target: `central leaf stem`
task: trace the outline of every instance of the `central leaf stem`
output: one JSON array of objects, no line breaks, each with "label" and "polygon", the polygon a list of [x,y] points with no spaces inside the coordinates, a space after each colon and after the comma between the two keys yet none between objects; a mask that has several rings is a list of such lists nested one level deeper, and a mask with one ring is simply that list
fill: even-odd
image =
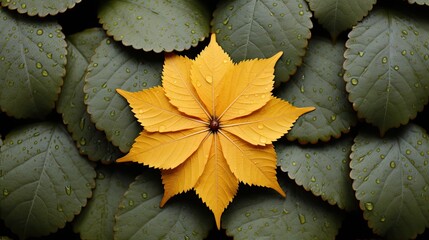
[{"label": "central leaf stem", "polygon": [[220,128],[220,124],[219,120],[215,117],[212,117],[210,121],[209,128],[212,133],[216,133],[219,129]]}]

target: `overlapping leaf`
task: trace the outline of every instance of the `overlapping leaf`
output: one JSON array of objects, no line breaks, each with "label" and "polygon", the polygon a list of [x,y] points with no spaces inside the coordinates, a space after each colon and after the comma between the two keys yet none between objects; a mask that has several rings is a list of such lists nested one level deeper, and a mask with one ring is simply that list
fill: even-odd
[{"label": "overlapping leaf", "polygon": [[214,13],[214,18],[212,22],[213,31],[218,35],[218,41],[225,51],[236,61],[255,58],[265,58],[273,56],[280,50],[285,54],[282,56],[276,66],[276,84],[287,81],[292,74],[295,73],[297,66],[301,65],[307,43],[311,35],[310,30],[312,28],[311,15],[305,0],[289,1],[284,0],[280,1],[274,0],[263,1],[251,0],[242,0],[226,1],[220,1]]},{"label": "overlapping leaf", "polygon": [[362,118],[378,127],[382,135],[389,129],[406,123],[416,116],[417,112],[421,111],[428,100],[429,92],[429,78],[425,77],[429,74],[429,32],[425,25],[429,24],[428,18],[415,13],[412,17],[395,10],[386,8],[374,11],[351,31],[346,45],[348,49],[345,53],[346,60],[343,65],[346,71],[344,78],[347,83],[346,88],[349,93],[349,98],[358,114]]},{"label": "overlapping leaf", "polygon": [[10,9],[16,10],[20,13],[26,13],[30,16],[39,15],[37,16],[43,17],[49,15],[54,15],[65,12],[66,10],[74,7],[78,3],[82,0],[13,0],[15,1],[7,0],[0,0],[2,6],[7,7]]},{"label": "overlapping leaf", "polygon": [[141,129],[140,125],[136,121],[126,101],[114,90],[118,88],[130,91],[137,91],[160,84],[160,79],[162,63],[160,58],[153,55],[140,53],[132,51],[109,39],[107,39],[100,44],[91,60],[86,77],[86,82],[84,87],[85,97],[85,102],[88,106],[88,111],[97,128],[105,132],[109,140],[123,152],[127,152]]},{"label": "overlapping leaf", "polygon": [[287,182],[283,177],[279,177],[279,182],[288,194],[286,199],[279,197],[277,193],[252,189],[241,188],[239,196],[237,198],[226,211],[224,217],[223,226],[226,230],[227,235],[231,236],[235,239],[239,240],[244,239],[300,239],[304,240],[311,239],[334,239],[341,225],[342,216],[340,212],[328,205],[316,200],[312,195],[295,186],[292,182]]},{"label": "overlapping leaf", "polygon": [[80,234],[81,239],[113,239],[113,227],[115,223],[114,215],[117,211],[120,201],[123,195],[128,188],[129,184],[134,181],[134,179],[137,175],[138,168],[133,169],[120,167],[109,168],[105,167],[102,167],[97,169],[96,187],[91,200],[88,204],[76,218],[73,222],[74,231]]},{"label": "overlapping leaf", "polygon": [[135,182],[131,184],[120,203],[119,210],[116,215],[116,224],[114,228],[116,239],[128,239],[132,240],[143,239],[204,239],[207,235],[213,224],[212,218],[206,217],[210,214],[204,206],[195,199],[187,197],[186,199],[178,199],[167,204],[162,208],[159,207],[163,192],[162,186],[159,180],[160,176],[152,172],[146,171],[137,178]]},{"label": "overlapping leaf", "polygon": [[332,38],[336,39],[339,34],[345,30],[349,29],[353,26],[364,17],[366,16],[376,2],[376,0],[363,0],[358,1],[352,0],[326,0],[322,1],[318,0],[307,0],[310,8],[313,12],[318,21],[324,28],[328,30]]},{"label": "overlapping leaf", "polygon": [[364,213],[364,218],[368,220],[368,224],[374,232],[390,239],[410,239],[423,232],[429,225],[429,177],[429,138],[426,132],[418,126],[413,124],[409,124],[386,134],[384,138],[377,137],[372,131],[363,131],[356,137],[352,150],[350,166],[352,170],[350,175],[353,180],[353,187],[356,192],[356,197],[360,202],[360,206]]},{"label": "overlapping leaf", "polygon": [[109,35],[113,36],[114,39],[122,42],[126,46],[130,45],[137,49],[142,49],[145,51],[152,51],[159,52],[163,51],[170,52],[174,50],[178,51],[182,51],[196,45],[209,34],[209,28],[210,14],[202,2],[198,0],[153,1],[135,0],[117,1],[113,0],[103,1],[98,14],[101,22]]},{"label": "overlapping leaf", "polygon": [[408,0],[409,3],[415,3],[421,5],[429,5],[429,1],[427,0]]},{"label": "overlapping leaf", "polygon": [[332,141],[328,144],[305,146],[301,146],[297,144],[286,144],[281,142],[276,144],[276,148],[278,159],[278,165],[281,166],[282,171],[287,172],[290,178],[295,180],[297,184],[302,186],[307,190],[327,201],[331,204],[335,204],[342,209],[351,210],[355,209],[357,205],[352,188],[352,184],[349,175],[349,155],[351,151],[352,141],[352,137],[343,137],[343,139]]},{"label": "overlapping leaf", "polygon": [[347,96],[344,90],[345,84],[342,77],[343,72],[342,67],[344,46],[342,42],[338,41],[335,45],[326,38],[316,37],[310,43],[308,52],[304,59],[304,63],[288,83],[278,88],[276,94],[280,97],[288,101],[297,106],[316,106],[315,111],[309,113],[297,120],[296,124],[286,137],[290,140],[298,139],[299,142],[306,143],[310,142],[315,143],[320,140],[327,141],[332,137],[339,138],[341,134],[349,131],[351,127],[356,124],[356,115],[347,99]]},{"label": "overlapping leaf", "polygon": [[66,74],[60,96],[57,103],[57,111],[62,114],[63,121],[67,126],[81,153],[87,155],[92,160],[96,161],[100,160],[104,163],[110,163],[119,157],[119,151],[111,143],[107,141],[106,136],[102,131],[97,130],[95,126],[91,121],[90,116],[87,112],[84,102],[84,94],[83,90],[85,75],[90,59],[93,54],[95,49],[101,42],[106,37],[104,33],[101,29],[89,29],[73,35],[68,38],[67,57]]},{"label": "overlapping leaf", "polygon": [[88,198],[92,195],[92,189],[95,185],[94,179],[96,174],[93,168],[87,160],[79,154],[73,141],[64,127],[58,124],[45,122],[26,126],[15,130],[8,134],[5,140],[6,144],[2,146],[0,154],[0,171],[2,175],[0,182],[2,194],[0,198],[0,216],[9,228],[22,239],[26,238],[46,235],[65,226],[66,222],[71,221],[86,203]]},{"label": "overlapping leaf", "polygon": [[42,22],[26,18],[10,12],[6,9],[0,8],[0,52],[0,99],[0,108],[9,115],[18,118],[41,118],[45,116],[54,108],[54,104],[58,97],[65,72],[66,54],[66,44],[60,25],[52,21],[44,21]]}]

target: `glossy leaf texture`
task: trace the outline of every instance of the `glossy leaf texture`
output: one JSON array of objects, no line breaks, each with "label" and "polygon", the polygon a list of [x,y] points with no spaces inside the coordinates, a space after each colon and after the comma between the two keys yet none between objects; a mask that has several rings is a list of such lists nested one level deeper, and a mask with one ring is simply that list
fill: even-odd
[{"label": "glossy leaf texture", "polygon": [[77,3],[81,2],[81,0],[12,0],[14,1],[8,0],[0,0],[2,6],[7,7],[12,10],[16,10],[20,13],[25,13],[29,15],[29,16],[33,16],[37,15],[40,17],[44,17],[48,15],[55,15],[59,13],[62,13],[69,9],[73,8]]},{"label": "glossy leaf texture", "polygon": [[340,1],[336,0],[307,0],[309,4],[310,9],[314,12],[315,17],[318,21],[330,34],[332,39],[336,39],[339,34],[346,30],[351,28],[366,16],[376,2],[376,0],[362,0],[358,1],[352,0],[344,0]]},{"label": "glossy leaf texture", "polygon": [[310,193],[306,192],[294,184],[283,177],[279,177],[280,184],[287,193],[287,198],[282,198],[272,191],[264,189],[257,189],[241,188],[237,198],[225,212],[222,225],[226,230],[227,235],[239,240],[244,239],[300,239],[304,240],[311,239],[334,239],[340,227],[343,216],[340,211],[327,204],[322,203],[316,199]]},{"label": "glossy leaf texture", "polygon": [[103,1],[98,12],[98,17],[106,30],[108,35],[127,46],[131,46],[136,49],[142,49],[145,51],[163,52],[182,51],[194,47],[202,40],[209,35],[209,28],[210,14],[208,10],[199,0],[154,1],[136,0],[117,1],[113,0]]},{"label": "glossy leaf texture", "polygon": [[141,129],[126,101],[115,91],[118,88],[133,92],[152,87],[160,84],[162,64],[162,59],[155,55],[136,52],[129,49],[110,39],[105,39],[97,49],[88,67],[84,88],[85,95],[84,97],[88,112],[91,116],[91,120],[95,123],[96,127],[106,133],[108,139],[123,152],[128,152],[131,146]]},{"label": "glossy leaf texture", "polygon": [[345,86],[341,64],[343,63],[344,43],[339,40],[336,44],[332,43],[329,39],[316,36],[311,40],[307,54],[304,58],[304,62],[290,81],[277,88],[275,94],[281,98],[286,100],[297,106],[314,106],[316,109],[298,119],[294,126],[286,136],[290,140],[297,140],[302,143],[317,143],[319,140],[324,141],[329,141],[332,137],[339,138],[341,134],[349,132],[351,127],[357,123],[356,114],[347,98],[347,94],[344,90]]},{"label": "glossy leaf texture", "polygon": [[9,115],[18,118],[43,118],[54,108],[54,104],[58,97],[65,73],[66,55],[66,46],[65,37],[61,30],[61,26],[57,23],[53,21],[37,21],[37,19],[31,19],[12,12],[4,8],[0,8],[0,49],[0,97],[0,108]]},{"label": "glossy leaf texture", "polygon": [[302,58],[305,54],[308,40],[311,36],[310,30],[313,26],[310,19],[312,15],[308,8],[307,3],[303,0],[290,1],[286,0],[279,1],[275,0],[260,1],[254,0],[237,0],[231,1],[221,0],[218,5],[213,15],[212,26],[212,31],[216,33],[218,41],[222,47],[231,57],[236,62],[247,59],[271,57],[279,51],[283,51],[283,55],[280,59],[276,66],[276,76],[275,81],[277,86],[282,82],[286,82],[302,62]]},{"label": "glossy leaf texture", "polygon": [[62,118],[81,153],[87,155],[89,159],[96,161],[100,161],[104,163],[110,163],[120,156],[120,151],[107,140],[104,132],[97,130],[95,126],[91,121],[90,116],[86,110],[87,107],[84,102],[84,94],[83,89],[86,71],[90,61],[91,56],[93,55],[96,48],[106,36],[101,28],[93,28],[69,36],[67,40],[68,44],[67,49],[68,53],[67,57],[66,74],[60,95],[56,107],[58,112],[62,114]]},{"label": "glossy leaf texture", "polygon": [[353,180],[353,188],[356,192],[356,197],[359,201],[360,208],[364,211],[363,215],[374,232],[389,239],[411,239],[422,233],[429,225],[429,180],[429,138],[425,130],[418,126],[411,123],[400,128],[388,132],[384,138],[379,137],[369,130],[361,131],[356,138],[352,150],[350,166],[352,170],[350,175]]},{"label": "glossy leaf texture", "polygon": [[138,176],[135,182],[132,183],[120,202],[119,209],[116,215],[116,224],[114,228],[115,234],[115,239],[128,239],[132,240],[143,239],[205,239],[214,223],[213,218],[207,217],[211,213],[197,200],[188,196],[185,198],[179,198],[167,204],[162,208],[158,207],[163,194],[163,190],[159,174],[149,171],[145,171],[142,175]]},{"label": "glossy leaf texture", "polygon": [[429,5],[429,0],[408,0],[408,2],[412,4],[415,3],[421,5]]},{"label": "glossy leaf texture", "polygon": [[343,66],[346,71],[343,79],[347,82],[346,89],[349,93],[349,99],[352,103],[360,118],[364,118],[368,122],[378,127],[382,136],[389,129],[408,123],[409,119],[415,118],[418,112],[423,110],[424,105],[428,102],[429,92],[429,80],[427,76],[429,72],[429,31],[424,25],[429,23],[428,19],[417,12],[411,16],[394,9],[385,8],[373,11],[349,33],[349,38],[346,44],[347,49],[344,55],[346,59]]},{"label": "glossy leaf texture", "polygon": [[59,124],[47,122],[43,122],[20,127],[14,130],[7,135],[0,153],[0,171],[3,175],[0,179],[1,192],[0,199],[0,216],[8,227],[22,239],[30,237],[36,237],[46,235],[64,227],[66,223],[70,221],[80,212],[82,207],[86,205],[88,198],[92,196],[92,190],[95,186],[95,171],[86,158],[81,156],[65,128]]},{"label": "glossy leaf texture", "polygon": [[88,204],[76,218],[73,222],[73,228],[75,232],[80,234],[80,239],[88,240],[91,239],[113,239],[113,227],[115,223],[115,219],[114,216],[117,211],[120,201],[123,195],[128,188],[130,183],[134,181],[134,179],[137,175],[140,168],[123,167],[118,166],[114,168],[103,166],[97,169],[96,188],[94,189],[92,198],[88,203]]},{"label": "glossy leaf texture", "polygon": [[278,163],[282,171],[286,172],[291,179],[294,179],[297,184],[304,187],[307,191],[311,191],[314,195],[319,196],[324,200],[333,205],[337,205],[340,209],[352,210],[356,209],[357,204],[352,187],[352,183],[349,174],[350,170],[349,165],[350,160],[349,157],[351,147],[353,143],[353,139],[349,136],[345,136],[340,139],[332,141],[328,144],[308,145],[303,146],[298,144],[278,142],[276,148],[278,159]]}]

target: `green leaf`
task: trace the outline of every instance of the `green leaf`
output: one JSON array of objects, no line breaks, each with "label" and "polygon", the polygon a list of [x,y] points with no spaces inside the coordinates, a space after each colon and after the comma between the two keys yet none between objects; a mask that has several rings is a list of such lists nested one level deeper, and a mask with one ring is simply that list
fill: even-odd
[{"label": "green leaf", "polygon": [[280,142],[276,143],[276,148],[278,159],[278,165],[281,166],[281,170],[288,173],[288,176],[292,179],[299,185],[304,187],[307,191],[311,191],[315,195],[320,197],[331,204],[336,204],[339,208],[349,210],[354,210],[357,205],[352,187],[352,183],[349,177],[350,168],[349,167],[349,155],[351,151],[351,147],[353,142],[351,137],[346,137],[339,140],[331,141],[327,144],[311,145],[302,146],[297,144],[287,144]]},{"label": "green leaf", "polygon": [[116,212],[121,198],[127,189],[129,185],[137,175],[138,168],[122,168],[118,166],[113,168],[103,167],[97,169],[96,189],[93,192],[93,196],[91,200],[88,204],[76,218],[73,222],[74,231],[80,234],[80,239],[113,239],[113,227],[115,222],[114,215]]},{"label": "green leaf", "polygon": [[376,2],[376,0],[362,0],[358,1],[354,0],[344,0],[340,1],[336,0],[307,0],[310,8],[313,12],[318,21],[324,28],[328,30],[332,38],[336,39],[339,34],[345,30],[349,29],[366,16]]},{"label": "green leaf", "polygon": [[268,0],[264,1],[252,0],[235,0],[231,1],[221,0],[218,5],[214,13],[214,18],[212,22],[213,32],[217,33],[217,40],[222,47],[237,62],[247,59],[260,58],[268,58],[280,51],[284,52],[277,64],[275,69],[276,76],[275,80],[277,85],[281,82],[286,82],[293,73],[295,73],[297,66],[301,65],[311,33],[312,23],[310,19],[312,15],[308,8],[305,0],[288,1]]},{"label": "green leaf", "polygon": [[13,0],[15,1],[7,0],[0,0],[2,7],[8,7],[9,9],[16,10],[20,13],[26,13],[30,16],[34,16],[37,15],[41,17],[48,15],[54,15],[65,12],[66,10],[74,7],[78,3],[82,0]]},{"label": "green leaf", "polygon": [[105,132],[109,140],[123,152],[128,152],[132,145],[136,137],[141,131],[141,127],[135,118],[125,99],[120,96],[116,91],[118,88],[133,92],[159,85],[161,80],[162,64],[162,60],[157,55],[146,53],[137,52],[123,46],[116,42],[107,39],[97,48],[95,53],[87,70],[86,81],[84,88],[85,95],[84,99],[88,107],[88,111],[97,128]]},{"label": "green leaf", "polygon": [[308,52],[304,59],[303,64],[289,82],[277,89],[276,95],[290,102],[294,105],[301,107],[314,106],[315,110],[299,118],[290,132],[286,135],[289,140],[297,140],[302,143],[315,143],[320,140],[325,141],[329,141],[332,137],[339,138],[342,133],[349,132],[351,126],[356,124],[356,116],[344,90],[345,86],[343,78],[343,70],[341,66],[343,62],[344,44],[340,41],[335,45],[325,38],[315,37],[310,43]]},{"label": "green leaf", "polygon": [[374,11],[353,29],[349,35],[349,39],[346,44],[347,48],[345,55],[344,67],[346,71],[344,79],[347,83],[346,89],[349,93],[349,99],[360,117],[379,128],[381,135],[391,128],[405,124],[416,116],[417,112],[421,111],[428,100],[429,92],[429,67],[429,32],[427,26],[429,22],[428,17],[415,14],[411,17],[393,9],[381,9]]},{"label": "green leaf", "polygon": [[114,228],[115,234],[115,239],[127,239],[131,240],[140,239],[204,239],[214,224],[213,217],[209,217],[210,213],[206,207],[198,200],[193,198],[176,198],[170,199],[168,203],[161,209],[159,206],[163,194],[163,190],[159,174],[148,171],[138,177],[125,194],[119,206],[119,210],[116,216],[116,224]]},{"label": "green leaf", "polygon": [[276,193],[267,189],[243,188],[241,187],[238,195],[225,212],[223,218],[223,226],[226,230],[227,235],[232,236],[235,240],[248,239],[298,239],[302,240],[313,239],[334,239],[340,227],[343,216],[338,210],[324,203],[319,201],[310,194],[297,187],[294,183],[288,182],[281,176],[278,181],[287,194],[287,198],[282,198]]},{"label": "green leaf", "polygon": [[0,157],[0,192],[0,216],[11,230],[21,238],[44,236],[65,226],[66,222],[71,221],[80,211],[82,207],[86,205],[87,198],[91,197],[94,185],[95,171],[87,160],[81,156],[65,128],[60,124],[45,122],[28,125],[12,131],[6,136],[5,143],[1,148]]},{"label": "green leaf", "polygon": [[350,175],[353,180],[353,187],[356,192],[356,197],[360,202],[360,207],[364,212],[364,218],[368,220],[368,224],[374,232],[390,239],[409,239],[414,238],[429,226],[429,168],[428,164],[429,148],[429,137],[423,129],[413,124],[409,124],[386,134],[384,139],[369,131],[361,131],[356,138],[352,150],[350,166],[352,170]]},{"label": "green leaf", "polygon": [[72,35],[68,38],[68,45],[67,49],[68,53],[66,69],[67,73],[64,79],[64,84],[59,98],[57,104],[57,111],[62,114],[63,120],[76,143],[81,153],[87,155],[89,159],[96,161],[100,160],[104,163],[110,163],[115,160],[120,156],[120,151],[107,140],[105,133],[96,129],[95,125],[91,122],[90,117],[86,110],[86,106],[84,102],[84,94],[83,89],[86,70],[89,64],[91,55],[92,56],[96,48],[106,36],[101,28],[89,29],[79,33]]},{"label": "green leaf", "polygon": [[429,5],[429,0],[408,0],[408,2],[412,4],[415,3],[419,5]]},{"label": "green leaf", "polygon": [[103,26],[109,36],[113,36],[114,40],[121,41],[124,45],[147,51],[152,51],[159,52],[163,51],[170,52],[174,50],[178,51],[182,51],[196,45],[209,34],[210,13],[201,1],[197,0],[154,1],[136,0],[127,0],[123,1],[107,0],[102,3],[98,15]]},{"label": "green leaf", "polygon": [[18,118],[41,118],[47,115],[54,108],[54,104],[58,97],[60,91],[60,87],[63,83],[62,77],[65,75],[66,53],[66,44],[60,25],[52,21],[39,21],[10,12],[6,9],[0,8],[0,38],[0,79],[0,108],[9,115]]}]

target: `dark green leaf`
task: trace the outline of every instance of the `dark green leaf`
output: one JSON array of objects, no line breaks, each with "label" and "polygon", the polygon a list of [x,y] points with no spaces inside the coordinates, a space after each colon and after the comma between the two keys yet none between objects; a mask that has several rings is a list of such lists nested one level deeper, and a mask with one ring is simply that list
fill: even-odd
[{"label": "dark green leaf", "polygon": [[350,175],[353,180],[353,187],[356,192],[356,197],[360,202],[360,206],[364,213],[364,218],[368,220],[368,224],[374,232],[390,239],[410,239],[423,232],[429,225],[429,159],[429,137],[423,129],[413,124],[409,124],[386,134],[384,139],[369,131],[362,131],[356,138],[352,150],[350,166],[352,170]]},{"label": "dark green leaf", "polygon": [[341,225],[342,215],[338,210],[320,201],[315,197],[299,188],[293,182],[287,182],[283,177],[279,177],[279,182],[287,194],[286,198],[283,198],[273,191],[265,189],[256,190],[247,188],[241,188],[237,197],[228,208],[225,212],[223,218],[223,226],[229,236],[233,236],[235,240],[248,239],[298,239],[302,240],[313,239],[334,239]]},{"label": "dark green leaf", "polygon": [[33,237],[46,235],[65,226],[66,222],[71,221],[86,203],[88,198],[92,195],[92,189],[95,185],[94,179],[96,174],[93,168],[87,160],[79,154],[73,141],[64,127],[58,124],[45,122],[22,127],[11,132],[6,136],[5,143],[1,148],[0,157],[0,192],[0,216],[11,230],[21,238]]},{"label": "dark green leaf", "polygon": [[136,136],[141,132],[141,127],[134,117],[134,115],[128,105],[127,101],[116,92],[118,88],[133,92],[159,85],[161,80],[162,64],[162,60],[156,55],[140,53],[127,48],[107,38],[97,49],[88,68],[86,78],[86,83],[84,87],[85,97],[85,102],[88,106],[88,110],[92,120],[96,125],[98,129],[105,131],[108,139],[123,152],[128,152],[132,145]]},{"label": "dark green leaf", "polygon": [[421,5],[429,5],[429,0],[408,0],[409,3],[415,3]]},{"label": "dark green leaf", "polygon": [[20,13],[26,13],[30,16],[34,16],[37,15],[41,17],[48,15],[54,15],[65,12],[66,10],[74,7],[78,3],[82,0],[12,0],[14,1],[8,0],[0,0],[2,6],[7,7],[10,9],[16,10]]},{"label": "dark green leaf", "polygon": [[90,29],[73,35],[68,38],[68,45],[67,49],[68,53],[66,69],[67,73],[64,79],[64,84],[57,105],[57,112],[62,113],[63,121],[67,126],[68,130],[72,133],[72,137],[75,141],[81,153],[88,155],[89,159],[96,161],[100,160],[104,163],[110,163],[119,157],[120,151],[109,142],[107,141],[105,133],[96,129],[95,125],[91,122],[90,117],[86,110],[86,106],[84,103],[84,94],[83,90],[85,74],[91,57],[94,53],[95,49],[106,37],[102,29]]},{"label": "dark green leaf", "polygon": [[58,97],[65,72],[66,54],[66,44],[60,25],[51,21],[37,21],[37,20],[11,13],[7,9],[0,8],[0,73],[0,108],[9,115],[18,118],[41,118],[48,114],[54,108],[54,104]]},{"label": "dark green leaf", "polygon": [[301,65],[307,43],[311,35],[312,23],[310,19],[312,15],[308,8],[305,0],[288,1],[268,0],[264,1],[252,0],[235,0],[231,1],[221,0],[214,13],[214,18],[212,22],[213,31],[217,34],[217,41],[231,56],[237,62],[245,59],[262,58],[267,58],[272,56],[278,52],[283,50],[283,54],[276,66],[276,76],[275,80],[277,85],[288,80],[290,75],[295,73],[297,66]]},{"label": "dark green leaf", "polygon": [[356,116],[344,90],[345,86],[341,64],[343,63],[344,44],[340,41],[335,45],[326,38],[316,37],[310,42],[308,54],[305,56],[303,64],[289,82],[278,88],[276,94],[280,97],[290,102],[294,105],[301,107],[314,106],[315,110],[299,118],[290,132],[286,135],[289,140],[293,140],[297,139],[302,143],[315,143],[320,140],[327,141],[332,137],[339,138],[341,134],[349,131],[351,126],[355,125],[356,121]]},{"label": "dark green leaf", "polygon": [[349,93],[349,99],[352,103],[359,116],[368,122],[378,127],[382,136],[388,129],[405,124],[416,116],[417,112],[421,111],[428,100],[429,92],[429,42],[429,29],[423,26],[429,25],[428,17],[416,14],[408,16],[398,11],[384,8],[374,11],[353,29],[349,35],[349,39],[346,44],[347,48],[345,55],[344,67],[346,71],[344,79],[347,83],[346,88]]},{"label": "dark green leaf", "polygon": [[320,24],[330,32],[332,39],[336,39],[339,34],[345,30],[349,29],[353,26],[365,16],[366,16],[376,2],[376,0],[358,0],[360,1],[352,0],[322,0],[324,1],[316,0],[308,0],[310,9],[313,11],[315,16]]},{"label": "dark green leaf", "polygon": [[113,239],[113,227],[115,222],[114,215],[116,212],[121,198],[127,189],[129,185],[137,175],[138,168],[131,169],[118,167],[102,167],[97,170],[96,188],[93,192],[93,196],[91,200],[88,204],[76,218],[73,222],[74,224],[74,230],[79,233],[82,240],[98,239],[106,240]]},{"label": "dark green leaf", "polygon": [[177,198],[170,199],[168,203],[162,208],[159,207],[163,192],[159,174],[156,174],[148,171],[138,177],[135,182],[131,184],[129,189],[125,194],[120,204],[116,219],[117,223],[114,228],[115,234],[115,239],[127,239],[131,240],[150,239],[204,239],[214,224],[213,218],[207,208],[201,202],[196,199],[184,198],[179,199]]},{"label": "dark green leaf", "polygon": [[163,51],[170,52],[174,50],[178,51],[182,51],[196,45],[209,34],[209,23],[211,15],[200,0],[151,1],[139,0],[126,0],[122,1],[108,0],[103,2],[98,14],[104,29],[116,40],[121,41],[124,45],[129,46],[146,51],[152,51],[159,52]]},{"label": "dark green leaf", "polygon": [[352,184],[349,175],[350,170],[349,165],[349,155],[351,151],[352,142],[352,138],[348,137],[343,139],[332,141],[328,144],[311,145],[301,146],[297,144],[286,144],[279,142],[275,145],[278,157],[278,163],[281,167],[282,171],[287,172],[290,178],[294,179],[297,184],[304,187],[307,191],[311,191],[315,196],[321,196],[323,200],[327,201],[331,204],[336,204],[340,209],[352,210],[356,208],[357,204],[354,196],[354,192],[351,186]]}]

